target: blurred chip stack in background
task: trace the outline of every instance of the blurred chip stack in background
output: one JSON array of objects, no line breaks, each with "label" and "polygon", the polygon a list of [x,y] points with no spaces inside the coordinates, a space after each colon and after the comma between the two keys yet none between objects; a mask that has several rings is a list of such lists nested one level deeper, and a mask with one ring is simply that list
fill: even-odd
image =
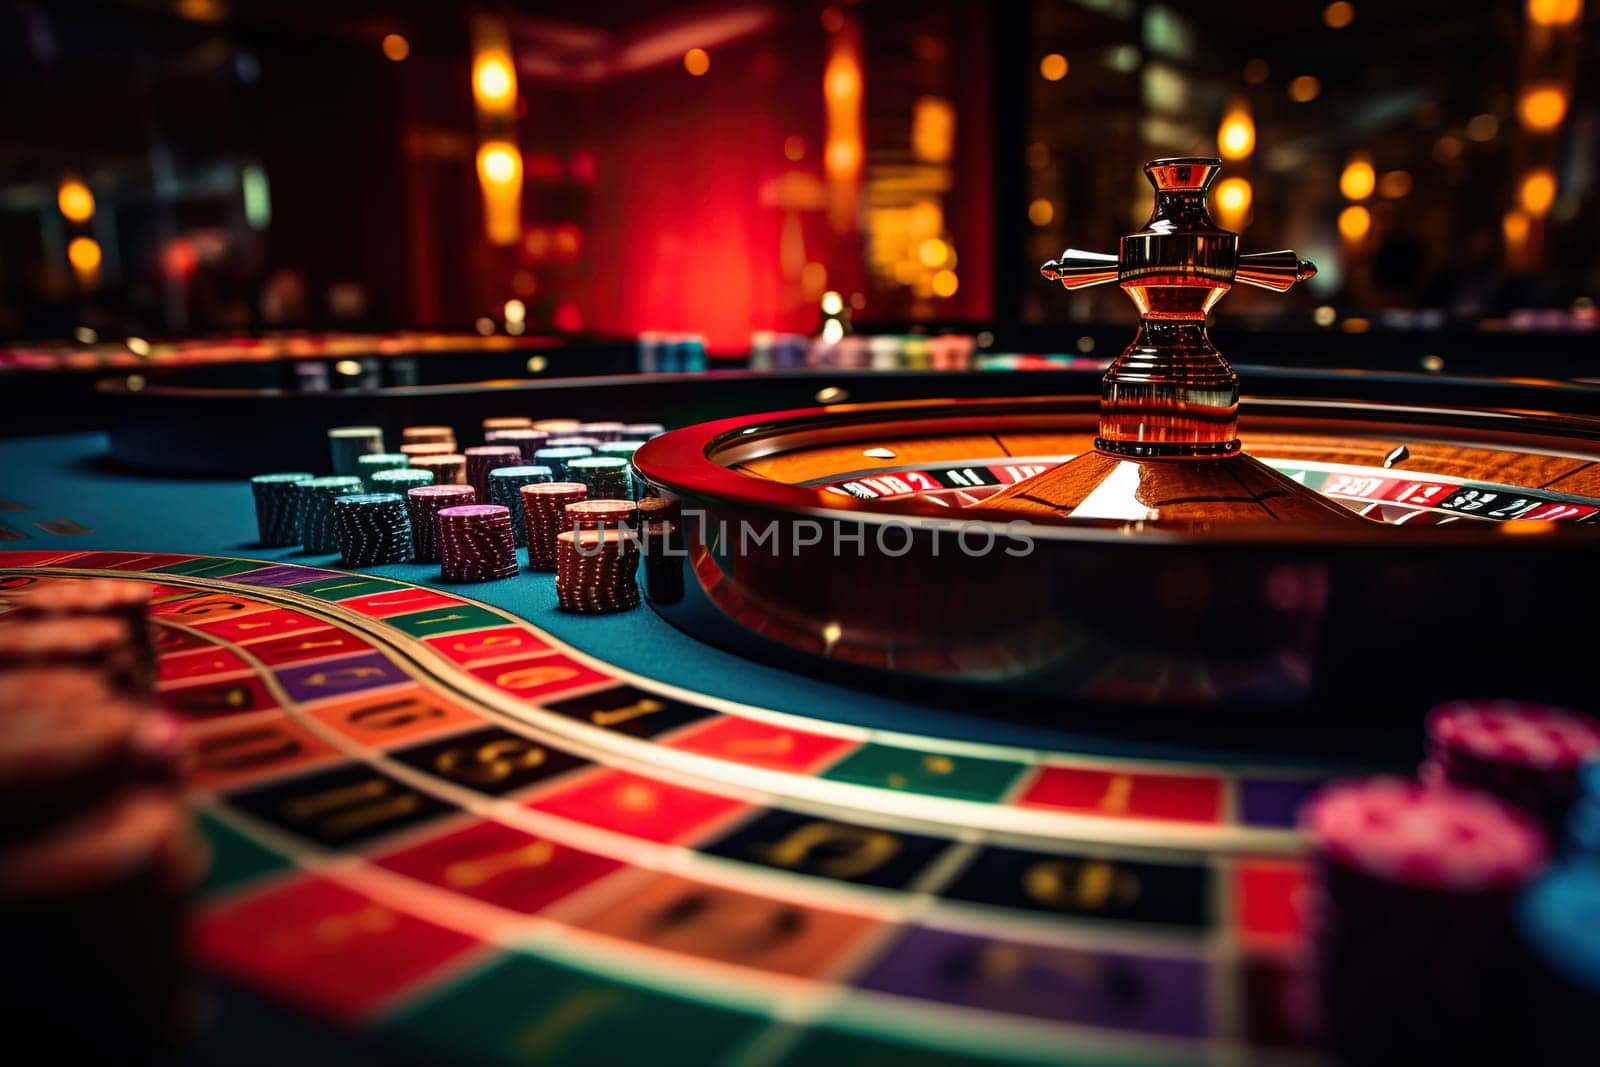
[{"label": "blurred chip stack in background", "polygon": [[[48,1036],[52,1052],[63,1062],[153,1062],[169,1056],[191,1020],[182,942],[184,914],[205,862],[183,803],[181,750],[176,724],[152,702],[156,654],[148,614],[151,586],[130,580],[41,578],[4,591],[0,606],[0,937],[7,954],[0,991],[7,1010]],[[83,1025],[82,1010],[90,1004],[98,1014],[93,1025]]]}]

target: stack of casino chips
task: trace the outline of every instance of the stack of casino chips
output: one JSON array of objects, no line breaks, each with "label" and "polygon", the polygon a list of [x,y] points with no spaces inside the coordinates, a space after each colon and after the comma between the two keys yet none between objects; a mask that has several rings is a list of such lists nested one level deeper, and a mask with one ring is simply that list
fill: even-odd
[{"label": "stack of casino chips", "polygon": [[339,496],[359,494],[366,491],[360,478],[354,476],[331,476],[311,479],[298,484],[301,543],[306,551],[320,553],[337,551],[339,547],[334,521],[333,502]]},{"label": "stack of casino chips", "polygon": [[338,497],[333,504],[338,542],[344,566],[353,568],[413,561],[414,553],[410,522],[404,497],[394,493],[368,493]]},{"label": "stack of casino chips", "polygon": [[360,456],[384,452],[383,435],[381,428],[369,426],[334,427],[327,432],[330,448],[333,471],[335,475],[359,475],[358,460]]},{"label": "stack of casino chips", "polygon": [[409,468],[388,470],[376,472],[370,481],[372,491],[380,493],[397,493],[403,495],[412,488],[434,484],[434,475],[430,470]]},{"label": "stack of casino chips", "polygon": [[637,441],[641,443],[665,432],[665,427],[661,424],[629,424],[624,427],[619,440],[626,441]]},{"label": "stack of casino chips", "polygon": [[521,451],[523,464],[532,464],[534,455],[549,440],[549,434],[527,427],[491,430],[485,434],[485,444],[515,446]]},{"label": "stack of casino chips", "polygon": [[537,450],[534,455],[534,463],[550,467],[557,481],[575,481],[568,466],[572,460],[593,455],[593,450],[586,446],[547,446]]},{"label": "stack of casino chips", "polygon": [[1442,780],[1460,786],[1485,790],[1530,813],[1556,842],[1561,838],[1568,810],[1580,793],[1578,771],[1585,759],[1600,757],[1600,721],[1558,707],[1522,701],[1500,700],[1458,700],[1433,708],[1427,719],[1425,780]]},{"label": "stack of casino chips", "polygon": [[511,429],[525,429],[534,427],[532,419],[527,417],[493,417],[482,419],[482,428],[486,441],[490,440],[487,435],[495,431]]},{"label": "stack of casino chips", "polygon": [[576,435],[595,439],[601,443],[619,441],[626,427],[623,423],[611,421],[580,423]]},{"label": "stack of casino chips", "polygon": [[526,545],[526,523],[520,491],[524,485],[550,483],[554,480],[550,467],[534,465],[530,466],[513,466],[498,468],[490,472],[490,502],[506,507],[511,514],[515,544],[520,546]]},{"label": "stack of casino chips", "polygon": [[305,472],[288,472],[258,475],[251,479],[257,519],[259,544],[264,547],[283,547],[298,544],[300,540],[300,517],[296,486],[313,478],[312,474]]},{"label": "stack of casino chips", "polygon": [[411,456],[399,453],[372,453],[357,457],[358,475],[370,492],[372,488],[372,477],[380,471],[406,469],[410,466]]},{"label": "stack of casino chips", "polygon": [[464,455],[453,453],[436,454],[413,456],[411,460],[411,468],[430,472],[434,477],[434,484],[468,484],[466,474],[467,459]]},{"label": "stack of casino chips", "polygon": [[532,422],[532,428],[554,436],[570,435],[576,433],[581,424],[578,420],[564,419],[549,419]]},{"label": "stack of casino chips", "polygon": [[556,591],[558,606],[564,610],[588,614],[608,613],[629,610],[639,605],[640,597],[635,577],[639,554],[638,546],[629,530],[613,529],[577,529],[558,534]]},{"label": "stack of casino chips", "polygon": [[436,515],[442,577],[448,581],[472,582],[493,580],[513,576],[519,570],[509,510],[504,505],[474,504],[441,509]]},{"label": "stack of casino chips", "polygon": [[452,443],[436,442],[426,443],[404,443],[399,448],[399,452],[414,460],[421,457],[428,456],[457,454],[456,445]]},{"label": "stack of casino chips", "polygon": [[407,511],[411,526],[415,562],[440,563],[440,555],[436,515],[442,509],[476,503],[476,491],[465,485],[431,485],[410,489],[406,495]]},{"label": "stack of casino chips", "polygon": [[1520,1003],[1516,1021],[1524,1042],[1517,1050],[1517,1063],[1588,1065],[1596,1059],[1597,1020],[1600,1016],[1600,863],[1570,862],[1549,872],[1526,892],[1518,903],[1516,921],[1526,961],[1527,978],[1519,984]]},{"label": "stack of casino chips", "polygon": [[591,453],[605,442],[597,438],[576,434],[571,435],[552,435],[546,443],[546,447],[555,448],[575,447],[589,449]]},{"label": "stack of casino chips", "polygon": [[523,463],[522,451],[514,445],[484,445],[465,449],[466,465],[466,480],[477,492],[479,501],[488,501],[490,497],[489,472],[497,468],[515,466]]},{"label": "stack of casino chips", "polygon": [[402,451],[408,446],[446,446],[443,451],[450,452],[455,451],[457,440],[453,428],[441,425],[408,426],[402,429]]},{"label": "stack of casino chips", "polygon": [[527,532],[528,566],[536,570],[550,570],[556,567],[558,536],[571,528],[567,510],[569,505],[584,500],[587,494],[587,487],[579,482],[555,482],[524,486],[521,490]]},{"label": "stack of casino chips", "polygon": [[[127,649],[135,665],[132,691],[134,695],[147,696],[153,688],[157,666],[157,656],[154,633],[147,610],[153,589],[148,583],[132,580],[43,579],[34,585],[16,607],[10,620],[19,622],[106,619],[123,625]],[[107,666],[118,658],[116,652],[108,653]]]},{"label": "stack of casino chips", "polygon": [[677,527],[673,522],[663,519],[650,520],[642,510],[639,534],[647,594],[653,603],[670,605],[682,602],[685,590],[685,555],[676,537]]},{"label": "stack of casino chips", "polygon": [[1506,1046],[1508,1009],[1515,993],[1512,915],[1517,893],[1539,875],[1547,857],[1543,833],[1528,815],[1480,792],[1382,778],[1331,785],[1302,808],[1301,820],[1313,850],[1315,902],[1309,924],[1315,960],[1313,979],[1323,1033],[1340,1063],[1513,1062],[1515,1050]]},{"label": "stack of casino chips", "polygon": [[633,454],[643,445],[638,441],[615,441],[601,445],[596,451],[597,455],[621,459],[627,462],[628,481],[632,491],[626,495],[637,497],[643,493],[643,484],[632,463]]},{"label": "stack of casino chips", "polygon": [[586,499],[566,504],[567,529],[576,530],[621,529],[625,527],[630,530],[637,527],[637,510],[633,500],[616,498]]},{"label": "stack of casino chips", "polygon": [[[30,590],[0,624],[0,803],[0,944],[5,944],[5,978],[0,985],[7,1012],[48,1034],[52,1058],[67,1062],[166,1062],[183,1036],[187,1002],[183,922],[188,900],[203,870],[204,854],[189,825],[181,797],[180,751],[172,722],[152,704],[149,672],[128,668],[150,655],[147,583],[119,579],[45,579]],[[94,1025],[84,1025],[83,1006],[94,1005]]]},{"label": "stack of casino chips", "polygon": [[572,480],[583,482],[589,489],[589,498],[621,499],[634,497],[631,462],[623,457],[597,455],[575,458],[567,463]]}]

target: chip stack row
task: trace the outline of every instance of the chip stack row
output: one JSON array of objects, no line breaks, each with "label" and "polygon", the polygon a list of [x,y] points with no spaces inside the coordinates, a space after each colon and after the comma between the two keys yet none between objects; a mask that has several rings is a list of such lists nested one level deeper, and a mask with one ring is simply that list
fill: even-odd
[{"label": "chip stack row", "polygon": [[358,475],[360,471],[358,460],[361,455],[384,453],[383,431],[379,427],[367,426],[349,426],[330,429],[327,433],[329,443],[333,474],[338,475]]},{"label": "chip stack row", "polygon": [[1547,856],[1542,832],[1529,816],[1486,794],[1445,785],[1426,786],[1387,777],[1334,785],[1322,791],[1302,810],[1301,821],[1314,853],[1311,940],[1315,955],[1314,986],[1324,1035],[1338,1063],[1517,1063],[1516,1050],[1509,1046],[1508,1006],[1516,1001],[1512,916],[1517,893],[1540,873]]},{"label": "chip stack row", "polygon": [[455,453],[412,456],[412,468],[429,471],[434,477],[434,484],[467,484],[466,471],[466,456]]},{"label": "chip stack row", "polygon": [[554,480],[549,467],[534,465],[530,466],[514,466],[498,468],[490,472],[490,502],[507,508],[512,517],[514,540],[519,547],[526,545],[526,523],[520,491],[524,485],[550,483]]},{"label": "chip stack row", "polygon": [[564,610],[586,614],[601,614],[628,610],[639,606],[640,597],[635,577],[639,556],[638,546],[630,531],[613,529],[601,530],[570,530],[558,535],[556,589],[558,606]]},{"label": "chip stack row", "polygon": [[528,566],[535,570],[552,570],[556,567],[558,536],[571,528],[567,509],[569,505],[585,500],[588,488],[580,482],[555,482],[524,486],[521,490],[527,532]]},{"label": "chip stack row", "polygon": [[532,419],[527,417],[491,417],[482,420],[482,428],[486,442],[490,433],[501,430],[535,428]]},{"label": "chip stack row", "polygon": [[546,444],[550,435],[545,432],[526,427],[486,431],[484,443],[492,445],[507,445],[516,447],[521,451],[523,464],[532,464],[536,452]]},{"label": "chip stack row", "polygon": [[489,473],[495,469],[523,464],[521,449],[512,445],[485,445],[468,448],[464,453],[466,460],[466,480],[477,492],[479,501],[490,501]]},{"label": "chip stack row", "polygon": [[403,495],[412,488],[434,484],[434,472],[424,469],[407,468],[403,469],[388,470],[376,472],[371,479],[371,488],[373,492],[386,493],[397,493]]},{"label": "chip stack row", "polygon": [[576,433],[580,436],[591,438],[603,443],[621,440],[622,435],[626,428],[624,423],[611,421],[580,423]]},{"label": "chip stack row", "polygon": [[646,590],[651,601],[658,604],[671,605],[682,601],[685,590],[685,556],[676,538],[677,526],[669,520],[643,521],[639,531]]},{"label": "chip stack row", "polygon": [[564,419],[547,419],[533,422],[532,428],[545,432],[553,436],[569,435],[577,432],[581,424],[578,420]]},{"label": "chip stack row", "polygon": [[576,530],[633,529],[637,527],[637,508],[631,499],[586,499],[567,504],[565,509],[568,529]]},{"label": "chip stack row", "polygon": [[404,496],[392,493],[349,494],[335,499],[333,506],[337,536],[344,566],[354,568],[412,561],[414,554],[410,522]]},{"label": "chip stack row", "polygon": [[597,455],[621,459],[626,462],[628,473],[628,481],[632,491],[628,495],[636,498],[643,493],[644,486],[633,464],[633,455],[643,444],[639,441],[617,441],[604,444],[597,451]]},{"label": "chip stack row", "polygon": [[1561,840],[1569,809],[1580,793],[1578,772],[1585,759],[1600,757],[1600,722],[1572,711],[1538,703],[1507,700],[1457,700],[1435,707],[1426,720],[1426,777],[1491,793],[1534,816],[1552,840]]},{"label": "chip stack row", "polygon": [[595,455],[573,459],[567,464],[572,480],[582,482],[589,488],[589,498],[618,499],[632,499],[634,492],[631,463],[626,459],[614,456]]},{"label": "chip stack row", "polygon": [[300,515],[297,486],[314,478],[312,474],[305,472],[287,472],[258,475],[250,479],[255,504],[259,542],[262,547],[283,547],[300,543]]},{"label": "chip stack row", "polygon": [[575,481],[569,466],[572,460],[593,455],[593,450],[586,446],[548,446],[535,451],[534,462],[551,468],[554,476],[558,481]]},{"label": "chip stack row", "polygon": [[441,576],[446,581],[472,582],[493,580],[513,576],[519,570],[509,510],[501,505],[474,504],[442,509],[436,514],[441,561]]},{"label": "chip stack row", "polygon": [[448,451],[454,451],[457,441],[453,427],[441,425],[406,426],[402,431],[402,448],[406,445],[448,445]]},{"label": "chip stack row", "polygon": [[411,526],[415,562],[440,563],[440,553],[437,526],[437,513],[443,509],[476,503],[476,493],[469,485],[432,485],[410,489],[406,495],[407,511]]},{"label": "chip stack row", "polygon": [[340,496],[358,494],[365,491],[360,478],[353,476],[332,476],[312,479],[299,484],[299,510],[302,545],[307,552],[321,553],[337,551],[339,547],[333,512],[333,500]]},{"label": "chip stack row", "polygon": [[358,474],[368,491],[372,491],[372,477],[380,471],[401,470],[410,467],[411,456],[400,453],[379,453],[367,454],[357,457]]},{"label": "chip stack row", "polygon": [[662,424],[654,423],[647,424],[629,424],[624,427],[619,440],[626,441],[636,441],[641,443],[665,432],[665,428]]},{"label": "chip stack row", "polygon": [[597,438],[576,434],[571,435],[552,435],[548,441],[546,447],[555,448],[571,447],[588,449],[591,454],[601,445],[606,443]]},{"label": "chip stack row", "polygon": [[[43,579],[0,622],[0,941],[6,950],[5,1011],[48,1035],[52,1055],[66,1062],[166,1062],[177,1056],[187,1017],[187,978],[183,931],[186,906],[206,863],[181,799],[181,753],[176,726],[150,702],[153,646],[148,616],[149,584],[126,579]],[[83,1005],[94,1005],[93,1025],[84,1026]]]}]

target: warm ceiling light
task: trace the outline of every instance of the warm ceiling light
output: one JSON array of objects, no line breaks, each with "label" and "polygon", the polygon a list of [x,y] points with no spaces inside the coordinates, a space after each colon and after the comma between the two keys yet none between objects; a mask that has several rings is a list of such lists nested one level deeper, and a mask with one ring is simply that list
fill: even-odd
[{"label": "warm ceiling light", "polygon": [[1567,96],[1560,87],[1543,86],[1530,89],[1521,96],[1518,103],[1518,114],[1525,128],[1536,131],[1548,131],[1557,128],[1564,118],[1567,108]]},{"label": "warm ceiling light", "polygon": [[89,275],[98,270],[102,262],[102,247],[93,239],[81,236],[73,239],[69,244],[67,251],[69,261],[74,269],[81,275]]},{"label": "warm ceiling light", "polygon": [[683,63],[686,71],[692,76],[698,77],[708,73],[710,66],[710,58],[706,50],[699,48],[694,48],[689,50],[684,54]]},{"label": "warm ceiling light", "polygon": [[480,149],[478,157],[479,174],[485,183],[500,185],[510,184],[519,177],[521,169],[521,160],[516,148],[507,142],[491,142],[483,145]]},{"label": "warm ceiling light", "polygon": [[1298,103],[1310,102],[1318,97],[1321,91],[1321,83],[1316,77],[1309,75],[1302,75],[1292,80],[1288,87],[1288,94],[1291,100]]},{"label": "warm ceiling light", "polygon": [[1567,25],[1576,21],[1581,14],[1583,6],[1582,0],[1528,0],[1527,11],[1529,21],[1536,25],[1549,26]]},{"label": "warm ceiling light", "polygon": [[1219,127],[1217,138],[1219,153],[1225,160],[1241,160],[1247,158],[1253,151],[1256,139],[1255,128],[1250,113],[1241,106],[1228,112],[1224,117]]},{"label": "warm ceiling light", "polygon": [[58,188],[57,203],[61,214],[71,222],[82,223],[89,221],[93,216],[95,209],[95,202],[91,191],[81,180],[70,178],[63,181]]},{"label": "warm ceiling light", "polygon": [[1249,182],[1241,177],[1232,177],[1219,182],[1214,194],[1216,204],[1220,212],[1230,217],[1239,218],[1248,213],[1253,197],[1253,191]]},{"label": "warm ceiling light", "polygon": [[1355,9],[1353,4],[1340,0],[1329,4],[1323,10],[1323,20],[1326,26],[1333,29],[1341,29],[1351,24],[1355,16]]},{"label": "warm ceiling light", "polygon": [[392,61],[400,62],[406,59],[410,53],[410,46],[408,41],[403,35],[396,33],[391,33],[384,36],[381,42],[381,48],[385,56]]},{"label": "warm ceiling light", "polygon": [[1371,226],[1371,216],[1367,208],[1359,205],[1354,205],[1344,209],[1338,216],[1337,224],[1339,232],[1347,241],[1356,242],[1365,237]]},{"label": "warm ceiling light", "polygon": [[1051,53],[1044,56],[1040,62],[1040,73],[1045,80],[1053,82],[1062,80],[1069,73],[1070,66],[1067,58],[1058,53]]},{"label": "warm ceiling light", "polygon": [[1364,156],[1358,156],[1351,159],[1342,172],[1339,181],[1340,192],[1347,200],[1358,201],[1363,200],[1372,194],[1376,181],[1375,171],[1369,159]]},{"label": "warm ceiling light", "polygon": [[954,295],[959,287],[959,280],[957,275],[954,271],[946,269],[938,271],[931,280],[932,293],[941,298],[948,298]]},{"label": "warm ceiling light", "polygon": [[1536,170],[1525,176],[1520,184],[1518,197],[1521,208],[1531,216],[1540,217],[1548,213],[1555,200],[1557,186],[1555,176],[1550,170]]},{"label": "warm ceiling light", "polygon": [[1508,245],[1517,246],[1523,244],[1528,238],[1531,231],[1531,219],[1524,211],[1514,209],[1505,214],[1502,221],[1503,234]]},{"label": "warm ceiling light", "polygon": [[487,52],[480,55],[475,64],[473,75],[474,91],[480,106],[486,110],[504,111],[509,109],[516,92],[515,76],[508,56],[498,52]]},{"label": "warm ceiling light", "polygon": [[1047,226],[1053,221],[1055,212],[1052,202],[1045,198],[1037,198],[1030,202],[1028,209],[1028,216],[1031,223],[1036,226],[1041,227]]}]

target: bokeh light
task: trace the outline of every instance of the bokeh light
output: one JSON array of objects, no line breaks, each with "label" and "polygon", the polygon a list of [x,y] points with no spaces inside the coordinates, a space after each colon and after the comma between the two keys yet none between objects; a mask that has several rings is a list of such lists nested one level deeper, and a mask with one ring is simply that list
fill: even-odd
[{"label": "bokeh light", "polygon": [[1371,214],[1365,206],[1351,205],[1340,212],[1337,222],[1338,229],[1342,237],[1352,243],[1358,242],[1368,234],[1371,224]]},{"label": "bokeh light", "polygon": [[1047,226],[1053,221],[1055,212],[1053,204],[1046,198],[1036,198],[1030,202],[1028,209],[1028,216],[1031,223],[1035,226],[1042,227]]},{"label": "bokeh light", "polygon": [[1070,65],[1067,59],[1059,53],[1051,53],[1044,56],[1040,62],[1040,74],[1047,81],[1056,82],[1065,78],[1069,71]]},{"label": "bokeh light", "polygon": [[1567,94],[1557,86],[1541,86],[1528,89],[1518,100],[1518,115],[1523,125],[1528,129],[1541,132],[1553,130],[1560,126],[1566,114],[1568,102]]},{"label": "bokeh light", "polygon": [[406,59],[410,53],[410,43],[403,35],[396,33],[389,33],[382,38],[381,47],[384,55],[393,62],[400,62]]},{"label": "bokeh light", "polygon": [[683,64],[686,71],[692,76],[699,77],[705,75],[710,69],[710,58],[706,50],[699,48],[692,48],[683,55]]},{"label": "bokeh light", "polygon": [[1374,168],[1369,158],[1363,155],[1357,155],[1350,160],[1341,173],[1339,184],[1341,194],[1347,199],[1355,201],[1365,200],[1374,191],[1376,180]]},{"label": "bokeh light", "polygon": [[1288,90],[1289,99],[1297,103],[1306,103],[1316,99],[1321,93],[1321,84],[1319,79],[1310,75],[1302,75],[1295,78],[1289,83]]},{"label": "bokeh light", "polygon": [[1355,17],[1355,6],[1345,0],[1336,0],[1324,8],[1322,16],[1324,24],[1328,27],[1334,29],[1341,29],[1350,25]]},{"label": "bokeh light", "polygon": [[1519,186],[1518,199],[1521,209],[1533,217],[1541,217],[1549,212],[1555,200],[1557,185],[1555,176],[1551,171],[1542,169],[1530,172],[1522,180]]},{"label": "bokeh light", "polygon": [[940,298],[950,298],[959,290],[959,278],[953,270],[942,270],[933,275],[931,282],[932,292]]},{"label": "bokeh light", "polygon": [[85,183],[75,178],[70,178],[61,182],[57,195],[57,204],[62,215],[71,222],[82,223],[89,221],[93,217],[95,209],[95,201],[92,193]]}]

